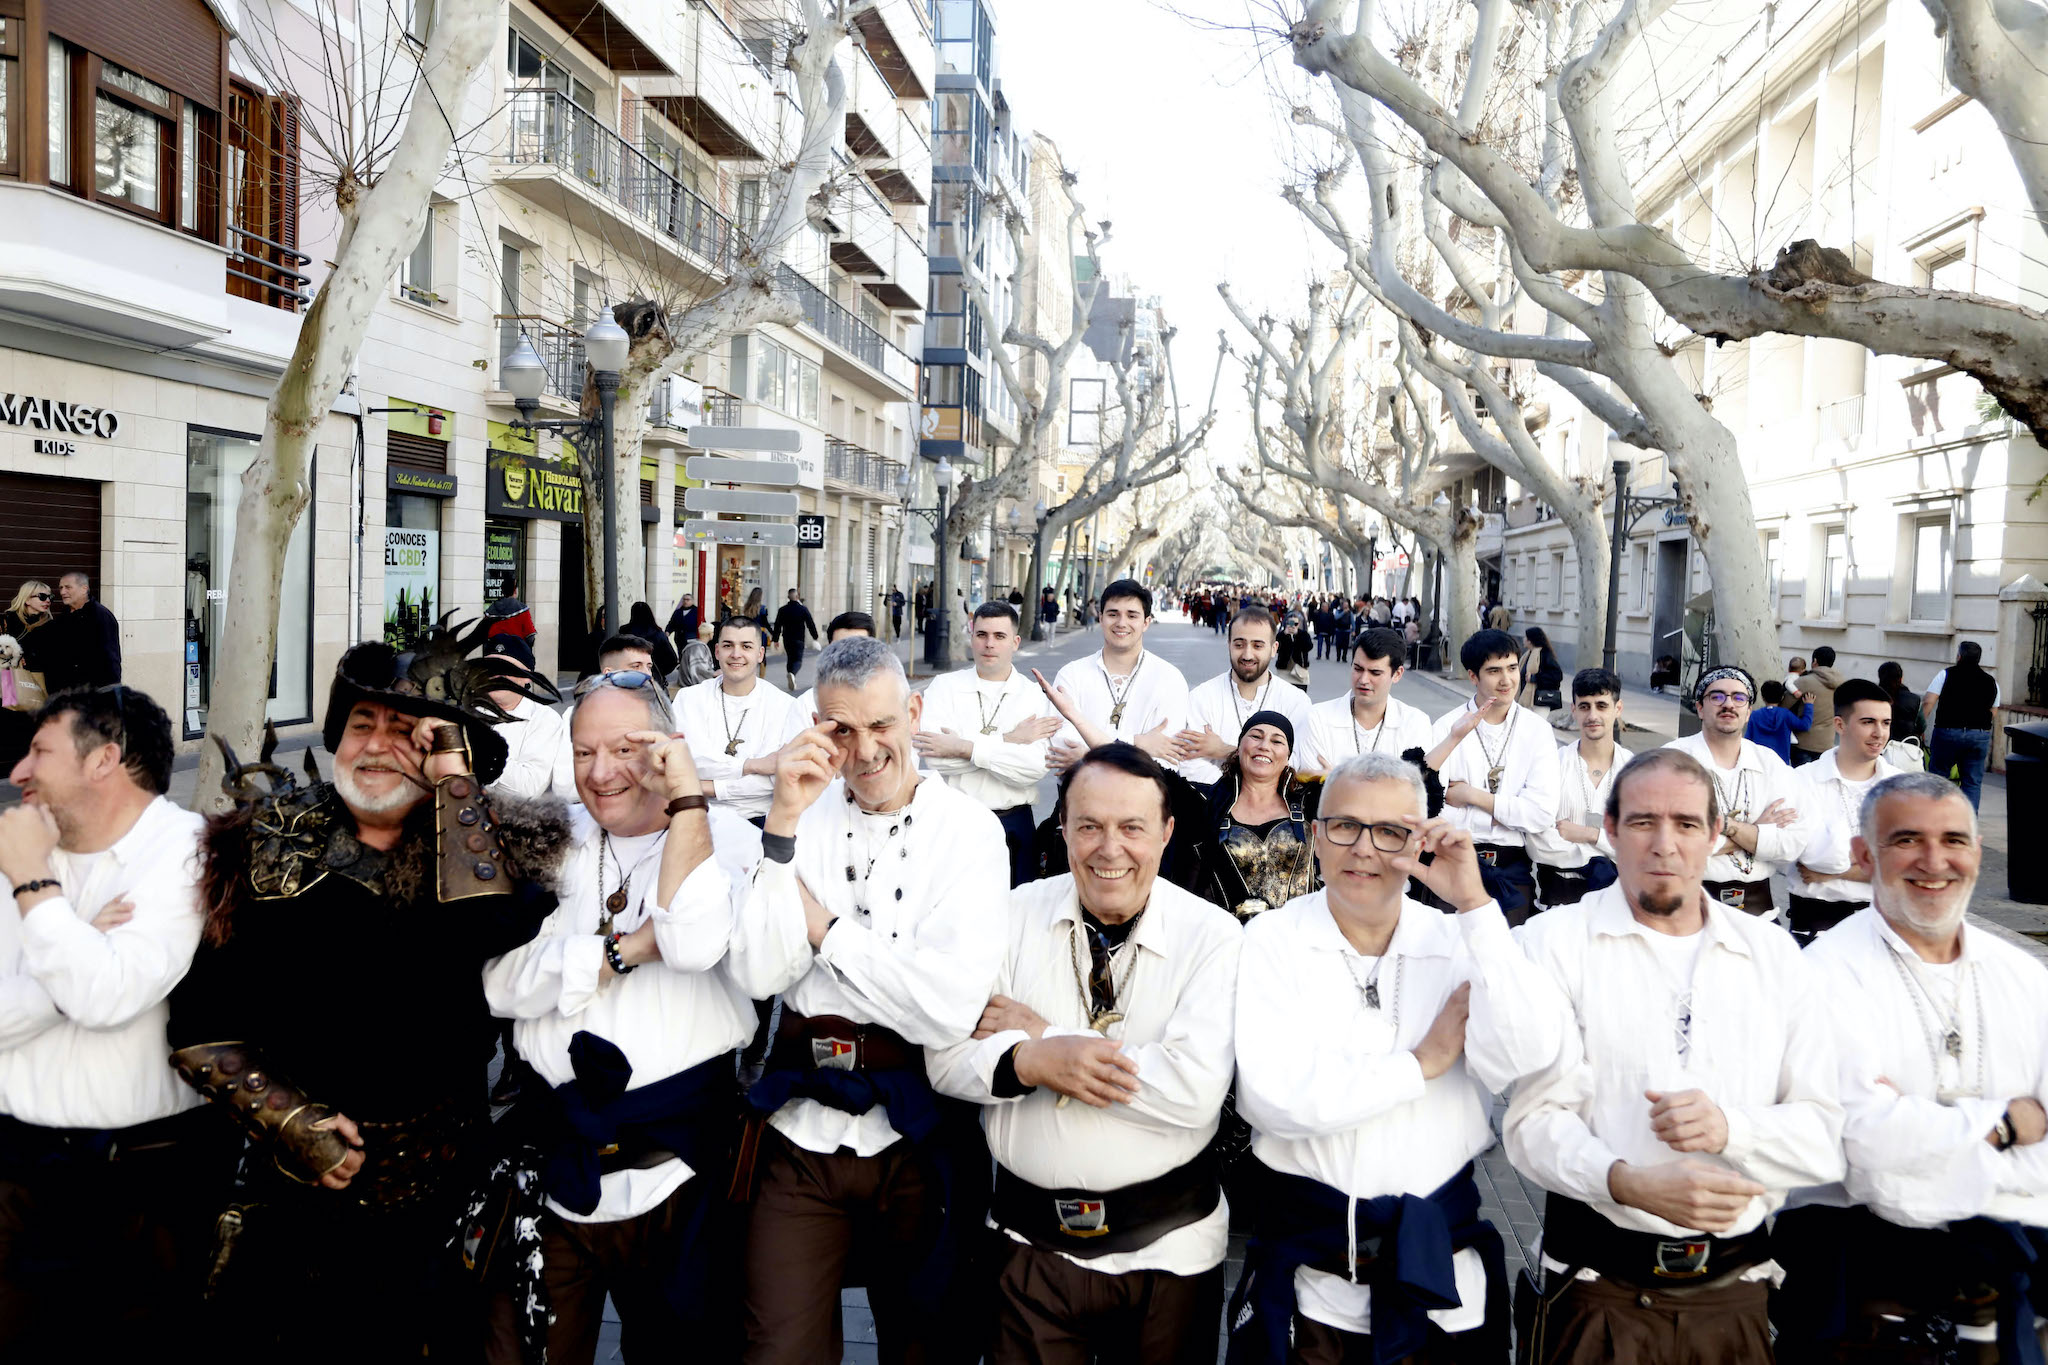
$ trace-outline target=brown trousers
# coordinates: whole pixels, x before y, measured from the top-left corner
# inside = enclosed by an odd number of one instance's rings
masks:
[[[544,1279],[553,1316],[546,1345],[551,1365],[593,1365],[608,1295],[618,1311],[621,1330],[620,1357],[628,1361],[673,1356],[683,1341],[691,1342],[693,1359],[728,1360],[736,1354],[736,1312],[731,1323],[688,1324],[671,1308],[665,1293],[666,1273],[676,1253],[676,1240],[702,1197],[721,1198],[700,1172],[646,1214],[614,1222],[584,1223],[562,1219],[551,1211],[543,1214]],[[510,1292],[493,1294],[487,1359],[491,1365],[522,1365],[518,1313]],[[714,1287],[705,1293],[708,1303],[730,1303],[729,1289]]]
[[[1088,1365],[1097,1361],[1119,1365],[1213,1365],[1218,1356],[1224,1289],[1224,1265],[1191,1277],[1160,1271],[1136,1271],[1113,1275],[1078,1266],[1057,1254],[1011,1240],[997,1283],[998,1307],[991,1365]]]
[[[841,1295],[851,1265],[866,1288],[876,1327],[879,1359],[887,1365],[925,1365],[973,1355],[952,1347],[947,1323],[912,1312],[907,1289],[937,1213],[936,1198],[909,1142],[900,1142],[873,1157],[810,1153],[769,1127],[762,1138],[759,1187],[748,1230],[744,1306],[747,1365],[837,1365],[842,1352]]]
[[[1288,1365],[1375,1365],[1371,1336],[1346,1332],[1296,1313],[1293,1325],[1293,1344]],[[1501,1365],[1498,1346],[1490,1344],[1483,1329],[1449,1335],[1431,1325],[1424,1350],[1404,1358],[1400,1365]]]
[[[1677,1290],[1626,1285],[1605,1279],[1573,1282],[1550,1304],[1540,1349],[1530,1365],[1604,1365],[1621,1361],[1632,1365],[1770,1365],[1774,1358],[1768,1321],[1768,1281],[1742,1282],[1722,1287]],[[1519,1360],[1531,1361],[1528,1342],[1518,1349]]]

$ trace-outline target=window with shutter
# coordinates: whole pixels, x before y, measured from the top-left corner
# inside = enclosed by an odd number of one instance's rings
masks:
[[[298,250],[301,179],[299,99],[290,95],[269,96],[239,81],[233,81],[229,96],[227,150],[223,172],[227,185],[228,242],[230,250],[228,293],[293,312],[305,301],[308,278],[299,271],[306,259]]]

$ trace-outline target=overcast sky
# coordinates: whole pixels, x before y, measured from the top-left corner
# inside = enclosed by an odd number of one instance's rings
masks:
[[[994,0],[998,72],[1020,125],[1057,141],[1091,221],[1111,219],[1113,235],[1104,266],[1129,273],[1143,292],[1158,294],[1178,337],[1174,349],[1183,403],[1200,410],[1213,369],[1218,328],[1227,328],[1240,351],[1244,336],[1215,292],[1225,278],[1250,311],[1299,312],[1308,279],[1335,264],[1333,252],[1278,195],[1289,179],[1297,130],[1284,117],[1293,92],[1307,87],[1276,39],[1271,0],[1180,0],[1172,7],[1150,0]],[[1210,442],[1210,456],[1236,464],[1245,438],[1241,386],[1228,368],[1219,405],[1230,411]],[[1263,39],[1245,29],[1257,22],[1269,30]]]

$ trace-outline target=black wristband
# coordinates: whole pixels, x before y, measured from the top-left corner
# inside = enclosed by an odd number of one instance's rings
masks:
[[[2010,1108],[2000,1116],[1994,1131],[1994,1148],[2001,1152],[2008,1151],[2017,1144],[2017,1132],[2010,1116]]]
[[[13,887],[12,894],[16,897],[46,889],[61,889],[61,884],[58,880],[50,878],[41,878],[28,881]]]
[[[638,964],[629,965],[625,963],[618,947],[622,934],[615,932],[604,939],[604,952],[607,962],[616,975],[623,976],[636,969]]]
[[[674,798],[667,802],[665,812],[670,819],[685,811],[696,810],[708,812],[709,804],[708,799],[702,792]]]
[[[796,841],[793,835],[785,836],[764,832],[761,837],[764,856],[773,861],[785,864],[792,862],[795,853]]]

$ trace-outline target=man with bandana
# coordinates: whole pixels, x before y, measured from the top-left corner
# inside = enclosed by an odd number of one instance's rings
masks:
[[[1810,840],[1807,826],[1801,822],[1798,788],[1791,768],[1771,751],[1744,737],[1751,707],[1758,702],[1758,690],[1753,678],[1742,668],[1727,664],[1704,671],[1692,694],[1702,729],[1667,746],[1688,754],[1700,763],[1714,783],[1717,805],[1723,817],[1722,835],[1707,866],[1704,884],[1707,894],[1724,904],[1775,919],[1780,908],[1774,900],[1773,879],[1789,873]]]
[[[1873,901],[1818,938],[1804,955],[1819,972],[1813,1013],[1833,1028],[1838,1053],[1848,1171],[1842,1182],[1797,1191],[1776,1222],[1776,1252],[1787,1275],[1772,1312],[1783,1361],[2032,1361],[2036,1318],[2045,1297],[2038,1259],[2048,1253],[2048,1120],[2042,1101],[2048,1052],[2048,972],[2029,954],[1964,919],[1983,858],[1974,810],[1958,787],[1935,773],[1883,777],[1864,796],[1852,849]]]

